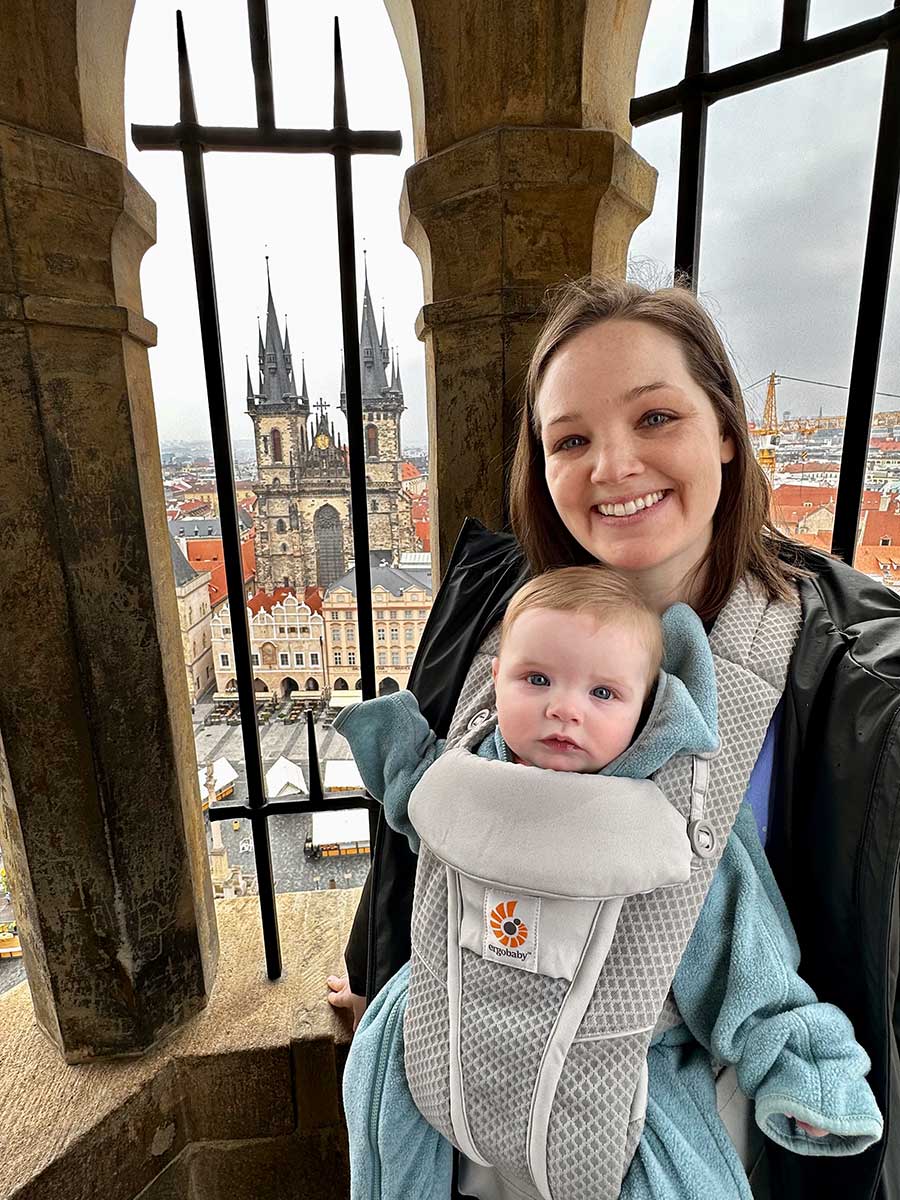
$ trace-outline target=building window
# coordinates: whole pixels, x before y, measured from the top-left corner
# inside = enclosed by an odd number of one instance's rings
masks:
[[[276,428],[271,432],[272,442],[272,455],[273,461],[279,462],[283,461],[281,432]]]
[[[288,634],[296,637],[297,631],[297,627],[292,627],[288,626]]]
[[[331,634],[333,642],[341,642],[341,629],[337,626],[332,626]]]
[[[351,626],[346,628],[345,638],[348,644],[355,644],[355,628]]]
[[[392,626],[390,632],[390,639],[393,643],[399,641],[399,628],[395,626]]]
[[[414,629],[411,627],[407,627],[405,630],[405,642],[410,643],[414,641]]]
[[[387,666],[387,658],[386,651],[378,651],[378,666]]]
[[[281,553],[286,554],[288,549],[287,544],[281,543]],[[288,586],[286,577],[284,581],[284,586]]]
[[[320,656],[318,652],[310,652],[310,667],[318,667],[320,664]]]
[[[404,610],[404,619],[412,619],[415,615],[413,610]]]
[[[400,655],[399,650],[391,650],[391,663],[394,667],[400,665]]]
[[[342,657],[340,651],[335,651],[333,657],[333,662],[335,666],[342,666]]]
[[[891,540],[890,535],[886,537],[881,537],[879,542],[880,546],[891,546]]]
[[[220,667],[226,668],[230,666],[230,659],[228,653],[220,653]]]
[[[309,637],[309,627],[305,626],[301,626],[299,629],[299,637]]]
[[[282,518],[278,518],[276,522],[275,531],[279,533],[282,533],[286,531],[286,524]]]
[[[389,615],[390,621],[395,621],[397,618],[397,610],[391,609]]]
[[[259,653],[253,653],[251,657],[253,666],[259,667],[260,663]]]
[[[412,666],[414,659],[414,652],[409,649],[406,653],[406,666]]]
[[[300,652],[294,652],[294,665],[299,667],[303,667],[305,665],[304,660],[304,653]]]
[[[195,677],[195,682],[196,688],[199,692],[200,686],[200,681],[199,677]]]
[[[356,665],[356,655],[354,651],[348,651],[348,665]]]
[[[385,630],[382,626],[377,629],[377,640],[380,642],[384,642],[386,639],[386,635]]]
[[[279,660],[280,666],[285,667],[289,667],[289,654],[282,651],[279,655]]]
[[[283,636],[286,632],[286,627],[282,625],[278,627],[278,633]]]
[[[231,632],[230,626],[223,626],[222,632],[223,636],[230,636]]]

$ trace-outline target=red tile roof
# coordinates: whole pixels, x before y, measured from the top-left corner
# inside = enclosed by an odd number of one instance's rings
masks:
[[[405,461],[403,461],[401,465],[401,478],[403,481],[419,477],[421,473],[413,464]]]
[[[864,546],[880,546],[882,538],[890,538],[889,546],[897,547],[900,554],[900,515],[895,512],[875,511],[868,511],[863,514],[863,526],[860,544]]]

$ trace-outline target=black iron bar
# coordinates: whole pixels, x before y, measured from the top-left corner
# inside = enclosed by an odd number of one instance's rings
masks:
[[[856,541],[858,517],[863,492],[888,289],[900,183],[900,42],[894,41],[889,48],[886,66],[858,314],[850,382],[831,550],[852,565]]]
[[[362,695],[366,700],[375,696],[375,659],[371,588],[360,361],[357,321],[356,261],[353,217],[352,172],[349,150],[345,147],[333,151],[336,198],[349,457],[355,574]],[[333,123],[336,130],[347,130],[348,116],[338,18],[334,19],[334,94]]]
[[[309,799],[311,803],[318,804],[322,802],[324,793],[323,789],[317,743],[315,735],[315,728],[312,711],[306,711],[309,783]]]
[[[305,813],[309,814],[320,811],[340,811],[356,808],[369,808],[373,802],[367,793],[357,791],[351,792],[329,793],[314,800],[311,793],[308,797],[281,796],[268,799],[265,806],[266,816]],[[222,821],[240,817],[252,818],[258,811],[243,803],[217,802],[214,807],[210,806],[208,810],[209,819],[213,821]]]
[[[781,36],[781,48],[791,47],[803,42],[807,38],[810,0],[784,0]]]
[[[687,283],[695,290],[700,248],[708,101],[699,91],[687,99],[682,112],[674,267],[677,280]],[[693,77],[708,71],[708,0],[694,0],[686,63],[686,74]]]
[[[268,825],[265,810],[266,797],[257,722],[249,627],[244,595],[244,585],[236,491],[233,478],[231,446],[202,152],[198,145],[185,144],[182,149],[198,299],[199,315],[228,593],[249,802],[247,814],[251,822],[268,978],[279,978],[282,967]],[[182,15],[177,13],[178,58],[182,123],[197,121]]]
[[[712,72],[684,78],[678,85],[632,99],[630,107],[630,124],[637,126],[680,113],[688,98],[697,93],[703,95],[709,103],[859,56],[878,49],[886,49],[891,41],[900,37],[900,9],[895,8],[881,15],[839,30],[830,32]]]
[[[169,126],[132,124],[132,139],[139,150],[161,150],[178,149],[187,144],[218,152],[246,152],[310,154],[343,152],[373,154],[398,154],[402,148],[402,137],[398,131],[360,131],[345,129],[283,129],[259,130],[255,128],[203,126],[194,121]]]
[[[248,18],[250,37],[251,58],[254,77],[257,119],[260,128],[269,131],[273,130],[275,124],[273,87],[270,51],[267,5],[266,0],[248,0]]]

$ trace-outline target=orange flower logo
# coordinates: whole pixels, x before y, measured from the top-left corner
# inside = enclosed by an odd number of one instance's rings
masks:
[[[490,924],[493,935],[502,945],[513,948],[521,946],[526,940],[528,936],[528,928],[521,920],[514,916],[518,901],[511,900],[499,903],[490,913]]]

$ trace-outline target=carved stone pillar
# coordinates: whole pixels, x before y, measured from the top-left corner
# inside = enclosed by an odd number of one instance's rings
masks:
[[[404,238],[421,260],[426,301],[417,327],[426,349],[432,549],[438,578],[465,516],[472,515],[497,528],[505,522],[504,493],[525,366],[541,320],[539,311],[545,289],[564,278],[602,271],[624,273],[628,243],[635,227],[651,212],[656,174],[630,147],[627,112],[649,0],[529,0],[512,6],[500,0],[386,0],[409,80],[418,162],[408,170],[400,206]]]
[[[155,204],[125,169],[121,95],[130,1],[58,5],[12,2],[0,14],[0,192],[0,663],[0,841],[9,867],[36,1020],[69,1061],[140,1052],[205,1003],[215,975],[218,945],[170,554],[147,353],[156,329],[142,316],[139,281],[140,259],[155,237]]]

